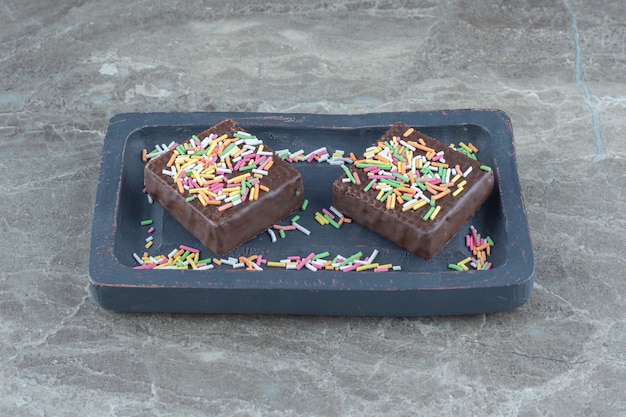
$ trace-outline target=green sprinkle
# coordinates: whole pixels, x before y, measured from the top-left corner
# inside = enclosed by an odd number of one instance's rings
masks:
[[[291,221],[292,223],[297,222],[300,218],[300,216],[298,215],[294,215],[296,216],[292,217]]]
[[[278,156],[283,160],[285,159],[291,154],[287,151]]]
[[[212,259],[210,258],[206,258],[206,259],[200,260],[195,264],[199,265],[208,264],[212,262]]]
[[[194,200],[195,198],[195,196],[191,196],[186,198],[186,202],[190,202]]]
[[[304,199],[303,203],[301,207],[301,210],[304,211],[307,209],[309,201],[307,200],[309,199]]]
[[[410,180],[408,176],[395,172],[391,174],[393,175],[397,178],[403,180],[403,181],[408,183]]]
[[[356,182],[356,180],[350,171],[345,165],[341,165],[341,166],[344,171],[346,175],[354,185]]]
[[[144,226],[151,225],[153,222],[154,221],[150,219],[146,219],[141,221],[141,225]]]
[[[256,137],[252,135],[245,132],[236,132],[238,133],[234,133],[233,136],[240,139],[256,139]]]
[[[367,168],[373,166],[375,166],[381,169],[385,170],[389,170],[392,168],[392,164],[382,163],[384,162],[376,163],[372,163],[374,162],[370,163],[360,163],[356,164],[357,169],[358,168]]]
[[[246,165],[242,167],[239,168],[238,171],[246,171],[254,169],[258,168],[257,167],[257,166],[253,164],[254,165]]]
[[[286,234],[285,236],[285,231],[283,229],[279,229],[279,234],[281,238],[285,238]]]
[[[494,245],[494,243],[490,236],[487,236],[485,239],[489,245],[493,247]]]
[[[380,181],[395,188],[398,188],[403,186],[403,184],[401,182],[385,178],[384,178]]]
[[[388,197],[393,193],[393,190],[390,190],[388,191],[384,194],[380,200],[381,202],[385,202]]]
[[[340,229],[340,225],[336,222],[329,216],[327,214],[323,214],[323,217],[333,226],[338,229],[339,227]]]
[[[452,263],[448,265],[448,268],[458,271],[463,271],[463,268],[456,264]]]
[[[430,218],[431,214],[434,212],[435,208],[434,206],[431,206],[429,210],[427,212],[423,217],[423,220],[426,221]]]
[[[376,179],[372,179],[363,190],[365,192],[369,191],[374,184],[376,183]]]
[[[181,254],[180,261],[183,262],[184,262],[187,257],[190,253],[190,251],[186,250],[183,254],[182,256]]]
[[[229,145],[223,151],[223,152],[218,156],[223,157],[229,153],[236,145],[234,142]]]
[[[326,251],[315,255],[312,259],[312,260],[316,260],[327,257],[330,255],[328,251]]]
[[[344,262],[341,262],[340,266],[344,266],[350,263],[359,258],[363,255],[361,251],[359,251],[343,261]]]
[[[491,171],[491,168],[490,167],[485,165],[481,165],[480,168],[482,170],[487,172]]]

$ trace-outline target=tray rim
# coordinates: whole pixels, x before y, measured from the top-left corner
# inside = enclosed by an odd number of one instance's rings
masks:
[[[398,112],[347,114],[270,113],[244,112],[187,112],[121,113],[110,118],[105,133],[93,221],[89,260],[89,281],[91,294],[105,308],[126,311],[120,302],[110,299],[121,291],[140,290],[190,290],[216,294],[223,291],[244,293],[254,291],[281,293],[315,292],[323,295],[335,292],[358,294],[401,292],[457,295],[465,291],[487,289],[520,292],[519,298],[509,309],[525,303],[530,297],[534,275],[534,258],[517,170],[517,164],[511,119],[502,111],[495,109],[455,109],[420,112]],[[150,270],[136,270],[119,262],[114,253],[115,218],[119,202],[123,160],[120,156],[125,149],[127,140],[134,132],[149,127],[207,125],[214,124],[226,118],[235,118],[242,126],[253,124],[269,127],[305,127],[345,129],[389,126],[399,120],[417,128],[451,125],[478,125],[493,135],[504,135],[506,140],[493,141],[493,153],[503,206],[510,205],[505,215],[507,226],[507,259],[505,264],[488,271],[468,271],[461,273],[454,271],[404,271],[377,275],[375,279],[348,279],[349,285],[337,286],[332,272],[317,273],[306,271],[265,271],[260,273],[284,275],[281,279],[268,285],[257,279],[253,279],[247,271],[227,271],[228,279],[210,285],[194,286],[194,278],[189,279],[182,274],[203,274],[199,271],[158,271],[159,282],[151,278]],[[447,286],[419,286],[424,276],[435,274],[446,278]],[[514,216],[523,226],[516,234],[510,233],[508,217]],[[473,277],[480,277],[481,285],[468,286]],[[122,282],[110,279],[113,275],[131,278]],[[441,310],[441,314],[455,314],[454,308]],[[377,313],[361,308],[355,314]],[[486,306],[475,311],[480,312],[498,308]],[[310,314],[325,314],[321,308]],[[178,285],[163,286],[165,280]],[[197,312],[218,312],[207,308]],[[139,306],[137,311],[160,311],[152,309],[142,310]],[[172,312],[173,305],[164,309]],[[128,311],[136,308],[129,304]],[[111,197],[111,187],[116,193]],[[515,264],[515,271],[508,269]],[[400,273],[403,280],[396,279]]]

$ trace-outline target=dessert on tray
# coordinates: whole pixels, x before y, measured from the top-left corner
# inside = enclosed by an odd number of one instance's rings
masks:
[[[494,177],[490,168],[454,149],[398,121],[381,138],[364,152],[362,158],[355,161],[351,168],[344,167],[344,174],[333,182],[333,204],[338,210],[358,223],[377,233],[414,254],[426,259],[432,258],[449,242],[490,196],[494,185]]]
[[[253,135],[246,132],[232,120],[228,119],[194,136],[184,143],[149,161],[144,168],[144,179],[147,193],[187,230],[215,254],[221,256],[233,250],[299,209],[304,201],[303,183],[300,173],[288,163],[275,156],[274,152]]]

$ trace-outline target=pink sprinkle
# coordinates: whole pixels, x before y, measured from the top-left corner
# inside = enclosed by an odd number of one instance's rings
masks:
[[[180,246],[179,244],[179,249],[183,249],[184,250],[195,253],[199,253],[200,251],[197,249],[181,244]]]
[[[239,160],[233,167],[233,170],[236,171],[238,171],[246,162],[246,160],[242,159],[243,160]]]
[[[388,272],[389,269],[387,268],[377,267],[379,268],[374,268],[374,271],[375,273]]]
[[[287,259],[291,261],[300,261],[300,256],[288,256]]]
[[[147,233],[151,234],[152,233],[155,231],[154,227],[150,227],[147,231]]]
[[[443,154],[438,154],[434,156],[430,159],[433,161],[437,161],[443,157]]]
[[[349,272],[355,270],[359,265],[358,263],[354,263],[349,266],[343,269],[342,271],[345,272]]]
[[[487,270],[491,269],[492,265],[492,264],[490,261],[485,268],[485,270]]]
[[[355,178],[356,182],[357,185],[361,185],[361,182],[357,172],[356,171],[352,173],[354,178]]]
[[[327,215],[332,219],[336,218],[335,217],[331,212],[324,208],[322,208],[322,212]]]
[[[362,170],[365,172],[375,171],[377,172],[381,170],[376,166],[372,165],[372,166],[367,167]]]
[[[307,257],[301,260],[296,267],[297,270],[299,270],[312,259],[315,255],[315,253],[310,253]]]
[[[152,269],[158,264],[144,264],[142,265],[133,267],[133,269]]]

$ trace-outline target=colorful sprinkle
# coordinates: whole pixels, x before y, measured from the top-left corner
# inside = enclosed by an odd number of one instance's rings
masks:
[[[492,268],[492,263],[487,261],[487,257],[491,255],[491,248],[495,245],[490,236],[485,237],[481,237],[476,228],[472,225],[469,232],[465,237],[465,245],[471,254],[471,255],[456,263],[449,264],[447,268],[459,271],[465,271],[470,270],[470,268],[477,270],[488,270]]]

